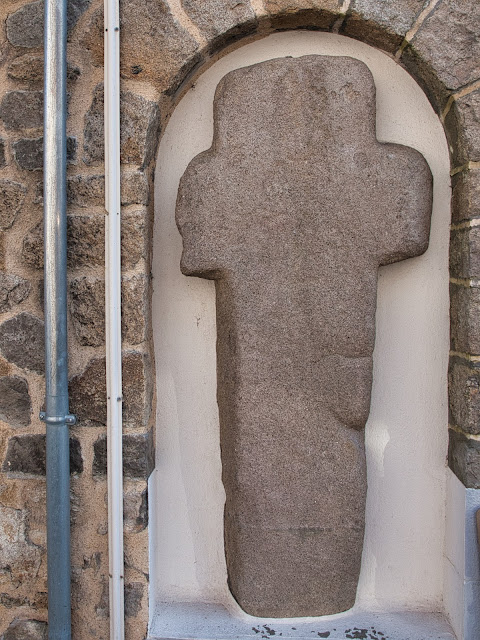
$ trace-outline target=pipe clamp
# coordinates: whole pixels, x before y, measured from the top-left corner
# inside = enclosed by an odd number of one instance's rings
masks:
[[[47,418],[46,412],[42,411],[39,414],[40,420],[45,423],[51,425],[60,425],[64,424],[71,425],[75,425],[77,421],[77,417],[73,414],[68,414],[65,416],[48,416]]]

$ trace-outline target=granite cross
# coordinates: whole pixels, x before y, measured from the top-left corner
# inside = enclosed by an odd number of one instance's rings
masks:
[[[316,616],[344,611],[354,604],[363,547],[366,489],[364,430],[370,407],[378,266],[423,254],[428,245],[431,208],[431,174],[423,157],[412,148],[377,142],[375,128],[376,109],[374,80],[364,63],[345,57],[310,56],[272,60],[228,73],[218,86],[214,106],[214,138],[212,147],[192,160],[180,182],[176,215],[183,242],[182,273],[216,280],[218,401],[221,431],[221,449],[226,500],[224,520],[226,557],[230,590],[245,612],[262,617]]]

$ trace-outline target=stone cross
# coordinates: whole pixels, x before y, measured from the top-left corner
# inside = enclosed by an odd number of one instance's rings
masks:
[[[220,416],[223,477],[226,494],[224,522],[228,578],[232,594],[247,613],[264,617],[318,616],[343,611],[354,605],[361,560],[364,532],[366,485],[364,430],[370,407],[378,266],[423,254],[428,245],[431,208],[431,174],[424,158],[412,148],[377,142],[375,130],[375,84],[366,65],[346,57],[308,56],[272,60],[228,73],[217,87],[214,108],[215,129],[212,147],[194,158],[181,179],[175,215],[183,240],[182,273],[216,280],[218,404]]]

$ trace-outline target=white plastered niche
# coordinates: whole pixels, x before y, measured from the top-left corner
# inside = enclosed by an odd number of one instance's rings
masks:
[[[350,56],[362,60],[372,71],[377,89],[377,139],[414,147],[426,157],[434,177],[433,215],[429,250],[421,257],[379,269],[376,339],[371,411],[366,430],[368,489],[365,542],[356,609],[364,611],[443,611],[445,490],[447,437],[447,375],[449,332],[448,303],[448,253],[450,210],[450,184],[448,151],[443,129],[424,93],[407,73],[387,55],[357,41],[333,34],[298,31],[272,35],[228,54],[207,70],[180,102],[170,120],[160,143],[155,181],[155,220],[153,266],[153,325],[155,346],[157,397],[157,465],[150,482],[151,548],[151,618],[160,619],[163,603],[201,602],[221,603],[235,613],[235,606],[228,591],[223,546],[223,501],[216,392],[215,325],[215,283],[181,275],[179,267],[182,245],[174,220],[175,204],[179,180],[191,159],[211,145],[213,130],[213,97],[218,82],[228,71],[276,57],[316,54]]]

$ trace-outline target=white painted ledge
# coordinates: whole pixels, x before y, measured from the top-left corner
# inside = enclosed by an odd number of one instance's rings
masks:
[[[331,640],[349,640],[353,638],[363,640],[456,640],[451,628],[442,615],[434,613],[404,612],[391,614],[352,611],[337,615],[320,618],[283,620],[255,618],[247,615],[233,605],[229,608],[218,605],[176,603],[158,605],[149,638],[157,640],[255,640],[317,640],[322,637]]]

